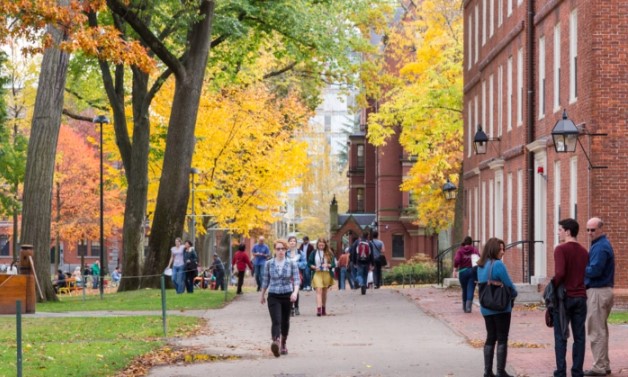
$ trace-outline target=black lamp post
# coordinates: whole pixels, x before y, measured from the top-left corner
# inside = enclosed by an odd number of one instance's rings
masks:
[[[445,184],[442,189],[443,192],[446,200],[451,200],[456,199],[457,193],[457,188],[448,178]]]
[[[100,115],[93,119],[93,123],[98,123],[100,128],[100,267],[99,288],[101,300],[103,299],[104,291],[105,254],[104,233],[104,216],[103,175],[103,124],[108,124],[109,120],[106,116]]]

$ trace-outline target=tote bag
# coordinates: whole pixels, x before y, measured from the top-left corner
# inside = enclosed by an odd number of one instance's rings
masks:
[[[494,263],[493,261],[489,270],[488,281],[479,284],[479,298],[481,306],[488,309],[496,311],[504,311],[510,302],[511,300],[511,293],[509,287],[505,286],[501,281],[497,281],[491,280],[491,276]]]

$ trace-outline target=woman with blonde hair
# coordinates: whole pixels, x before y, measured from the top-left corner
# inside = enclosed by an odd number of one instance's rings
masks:
[[[314,273],[312,280],[312,287],[315,288],[317,304],[317,316],[326,316],[326,311],[327,291],[334,283],[332,272],[335,265],[335,258],[329,247],[327,239],[319,238],[316,244],[316,249],[310,256],[308,263],[309,267]]]
[[[286,257],[286,252],[288,248],[288,243],[284,240],[276,240],[274,243],[275,257],[267,261],[262,270],[261,304],[268,302],[268,308],[271,319],[271,335],[272,339],[271,350],[275,357],[279,357],[281,354],[285,355],[289,352],[286,347],[286,343],[290,325],[290,316],[292,304],[297,300],[300,283],[299,270],[296,262]],[[265,294],[268,289],[268,296],[267,301]]]

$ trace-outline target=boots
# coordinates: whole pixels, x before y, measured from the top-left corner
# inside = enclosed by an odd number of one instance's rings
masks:
[[[280,347],[279,349],[280,343],[279,338],[276,338],[271,344],[271,350],[273,354],[275,357],[279,357],[280,355]]]
[[[324,306],[322,306],[322,316],[326,316],[326,307]]]
[[[462,308],[465,313],[467,312],[466,305],[466,301],[463,301],[462,304]]]
[[[321,317],[320,316],[322,315],[322,311],[321,307],[317,307],[317,316]]]
[[[295,315],[298,316],[300,315],[299,308],[297,307],[295,307],[294,310]]]
[[[465,313],[471,313],[472,311],[473,301],[471,300],[465,302]]]
[[[288,353],[288,351],[286,347],[287,336],[282,336],[281,339],[281,349],[280,351],[281,355],[287,355]]]
[[[495,345],[485,345],[484,348],[484,377],[495,377],[495,376],[492,370]]]
[[[508,347],[507,343],[497,344],[497,377],[514,377],[507,373],[506,371],[507,349]]]

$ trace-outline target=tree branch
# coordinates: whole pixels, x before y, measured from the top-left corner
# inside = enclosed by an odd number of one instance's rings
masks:
[[[297,64],[297,62],[294,62],[281,69],[268,73],[263,76],[263,79],[267,79],[273,77],[278,76],[288,71],[293,69]]]
[[[74,113],[69,110],[64,108],[62,111],[62,114],[67,116],[72,119],[93,123],[93,118],[91,117],[81,115]]]

